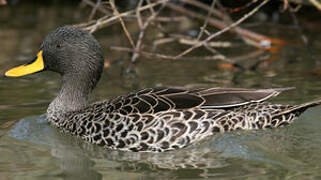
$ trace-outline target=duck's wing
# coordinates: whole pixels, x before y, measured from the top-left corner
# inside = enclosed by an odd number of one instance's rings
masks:
[[[198,93],[199,95],[205,99],[205,101],[201,106],[201,108],[226,108],[239,106],[244,105],[255,102],[261,102],[266,100],[272,97],[279,95],[282,91],[294,89],[293,87],[288,87],[290,88],[285,88],[263,89],[252,89],[230,88],[216,88],[206,89],[199,92]]]
[[[151,114],[163,111],[167,111],[173,109],[188,109],[192,108],[209,109],[221,109],[239,106],[255,102],[260,102],[272,97],[276,96],[282,91],[291,89],[293,88],[264,89],[252,89],[230,88],[215,88],[189,89],[174,87],[159,87],[153,88],[144,89],[140,91],[116,98],[110,101],[109,100],[110,111],[117,111],[122,114],[141,113],[139,114],[147,113],[151,113]]]

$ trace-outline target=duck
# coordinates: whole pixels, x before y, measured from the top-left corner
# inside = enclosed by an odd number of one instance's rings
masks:
[[[11,69],[4,74],[8,77],[19,77],[47,70],[60,74],[62,79],[61,88],[56,98],[50,103],[46,114],[49,124],[57,128],[63,133],[71,134],[80,138],[87,142],[109,149],[139,152],[163,152],[183,148],[200,141],[208,137],[229,131],[240,130],[270,129],[285,126],[292,123],[301,114],[307,109],[321,104],[320,99],[297,105],[275,104],[265,101],[270,98],[279,95],[281,92],[292,88],[249,89],[239,88],[206,88],[190,89],[179,87],[163,87],[147,88],[111,99],[89,104],[89,97],[99,80],[103,71],[104,58],[100,44],[91,34],[73,26],[63,26],[52,31],[46,36],[35,58],[28,63]]]

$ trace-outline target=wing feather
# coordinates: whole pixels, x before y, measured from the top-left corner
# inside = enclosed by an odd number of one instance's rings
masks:
[[[209,109],[221,109],[240,106],[251,103],[256,102],[261,102],[278,95],[281,91],[292,89],[294,88],[263,89],[253,89],[231,88],[211,88],[189,89],[182,88],[176,87],[158,87],[156,88],[152,88],[144,89],[135,93],[132,93],[125,96],[122,96],[110,101],[114,104],[123,104],[119,108],[114,109],[119,111],[124,107],[130,105],[133,109],[137,109],[139,113],[155,113],[168,110],[175,109],[188,109],[192,108]],[[124,102],[134,102],[134,99],[139,102],[130,104]]]

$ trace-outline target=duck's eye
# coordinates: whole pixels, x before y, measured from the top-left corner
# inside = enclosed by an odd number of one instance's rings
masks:
[[[57,44],[56,46],[57,48],[61,48],[63,46],[61,44]]]

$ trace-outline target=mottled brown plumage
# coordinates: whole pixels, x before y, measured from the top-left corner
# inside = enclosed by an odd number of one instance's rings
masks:
[[[257,90],[218,88],[189,90],[182,88],[172,88],[160,87],[146,89],[123,96],[118,97],[109,101],[104,101],[93,104],[82,110],[68,113],[55,113],[49,110],[48,115],[50,122],[64,131],[81,137],[87,141],[107,148],[136,151],[148,151],[159,152],[181,148],[203,139],[214,134],[237,130],[265,129],[283,126],[289,124],[303,112],[307,108],[321,103],[317,101],[297,106],[273,104],[263,101],[270,97],[278,95],[281,91],[287,89],[267,89]]]

